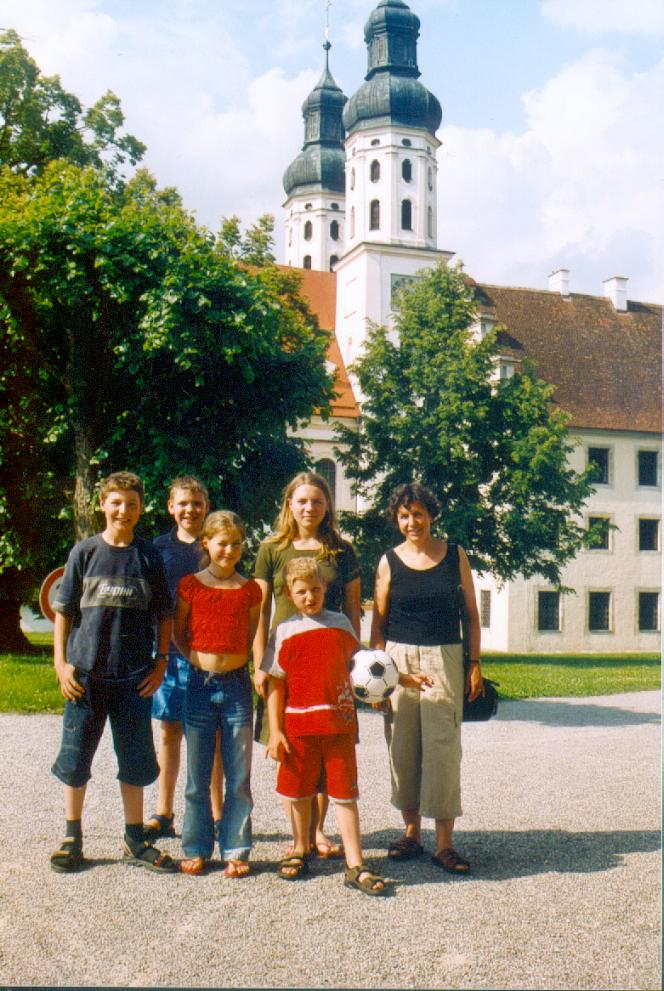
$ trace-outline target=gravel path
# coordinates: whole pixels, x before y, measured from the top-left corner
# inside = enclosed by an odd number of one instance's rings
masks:
[[[48,866],[48,855],[62,837],[61,788],[48,770],[59,745],[60,717],[1,715],[3,800],[0,806],[0,981],[13,986],[147,986],[261,988],[652,989],[660,988],[660,694],[653,691],[589,699],[546,699],[502,704],[498,719],[464,727],[463,783],[465,812],[456,834],[458,848],[473,861],[474,875],[458,880],[434,869],[427,857],[407,864],[388,864],[383,855],[388,841],[399,834],[400,816],[391,806],[381,717],[368,712],[360,715],[360,809],[367,853],[396,882],[394,898],[371,899],[343,887],[339,863],[318,861],[311,878],[289,885],[275,877],[274,865],[287,843],[283,815],[273,792],[273,768],[257,747],[254,770],[255,875],[244,881],[225,880],[219,870],[201,878],[157,876],[121,865],[121,807],[108,731],[98,753],[85,811],[85,848],[93,868],[72,876],[56,875]],[[163,847],[178,856],[179,840],[170,840]],[[146,813],[153,808],[154,787],[146,797]],[[433,835],[429,829],[424,841],[431,852]]]

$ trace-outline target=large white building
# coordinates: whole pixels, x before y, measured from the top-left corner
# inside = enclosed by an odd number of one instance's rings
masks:
[[[524,358],[534,362],[538,375],[555,386],[554,401],[570,414],[570,433],[576,444],[571,463],[578,471],[593,461],[602,477],[585,507],[584,522],[607,521],[603,545],[580,553],[565,569],[561,582],[574,593],[564,595],[537,578],[515,580],[500,587],[490,575],[475,575],[485,648],[514,652],[643,651],[659,649],[661,582],[661,307],[628,299],[627,278],[609,277],[597,296],[570,292],[570,273],[563,269],[550,275],[547,290],[475,284],[479,315],[477,333],[487,324],[502,324],[498,375],[514,375]],[[361,398],[345,370],[361,351],[369,322],[392,325],[392,292],[417,272],[454,256],[437,248],[437,131],[443,115],[437,99],[420,83],[416,49],[420,22],[402,0],[380,0],[367,21],[368,71],[363,84],[348,101],[334,81],[327,62],[321,79],[304,104],[305,147],[285,172],[287,263],[303,269],[302,292],[331,338],[329,357],[339,373],[334,416],[354,420],[361,415]],[[333,483],[339,508],[356,509],[350,487],[335,459],[332,426],[315,418],[303,431],[319,467]]]

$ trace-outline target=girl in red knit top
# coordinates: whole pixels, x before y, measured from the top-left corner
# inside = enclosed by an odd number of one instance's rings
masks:
[[[242,878],[251,872],[248,861],[251,844],[251,809],[250,771],[252,744],[252,707],[251,684],[247,666],[249,648],[255,634],[260,610],[261,591],[255,580],[248,580],[235,571],[242,553],[245,529],[239,517],[230,511],[217,511],[207,517],[200,540],[209,557],[209,564],[199,573],[182,578],[178,586],[173,638],[180,652],[189,660],[190,668],[184,708],[184,725],[187,744],[187,779],[182,843],[185,855],[180,867],[185,874],[202,874],[214,848],[214,830],[210,797],[210,786],[217,728],[221,729],[222,757],[225,770],[225,785],[220,842],[221,857],[226,863],[225,876]]]

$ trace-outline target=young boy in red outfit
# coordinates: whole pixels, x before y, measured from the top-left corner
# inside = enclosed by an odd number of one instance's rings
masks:
[[[316,559],[296,558],[286,564],[285,574],[289,595],[299,613],[279,624],[260,665],[269,674],[268,709],[270,731],[267,754],[278,762],[277,793],[291,803],[293,834],[293,852],[279,863],[278,875],[285,880],[296,880],[308,872],[311,796],[315,795],[322,768],[326,774],[328,794],[335,801],[337,819],[344,846],[347,866],[344,883],[369,895],[386,894],[385,880],[371,871],[363,862],[357,801],[358,793],[355,747],[356,717],[349,675],[349,661],[359,645],[347,616],[324,609],[326,583]]]

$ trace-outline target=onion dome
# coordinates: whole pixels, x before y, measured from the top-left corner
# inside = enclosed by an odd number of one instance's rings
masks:
[[[381,0],[365,24],[365,40],[368,50],[368,69],[364,83],[346,104],[343,114],[343,124],[348,132],[385,124],[394,124],[425,129],[434,135],[443,118],[439,100],[417,80],[420,74],[417,64],[417,42],[420,24],[419,18],[411,12],[404,0]]]
[[[331,46],[327,40],[323,46],[326,52],[325,68],[320,79],[302,105],[302,112],[305,123],[305,138],[303,149],[286,170],[283,177],[283,183],[286,194],[290,195],[297,187],[306,186],[321,187],[332,192],[343,194],[345,190],[345,154],[343,144],[345,134],[342,122],[342,112],[347,99],[329,72],[328,53]]]

